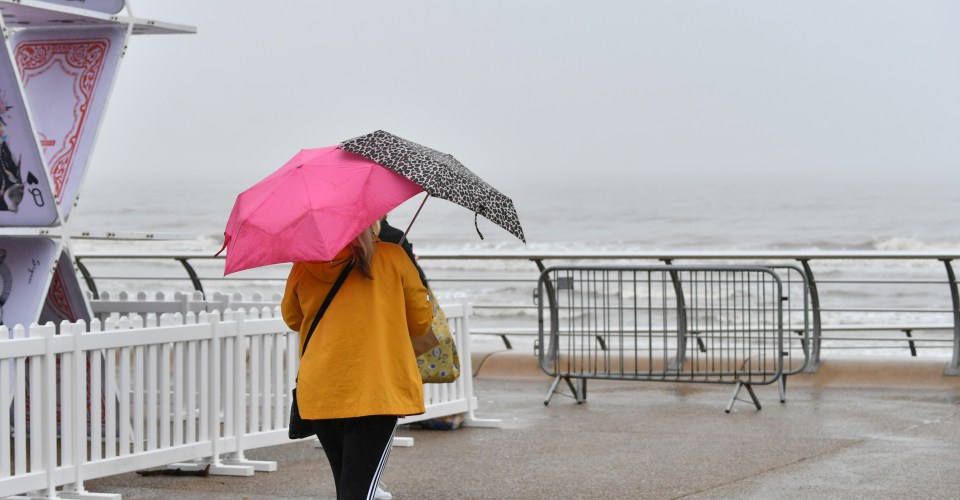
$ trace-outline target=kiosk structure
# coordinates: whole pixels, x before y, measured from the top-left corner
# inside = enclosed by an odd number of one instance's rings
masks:
[[[112,88],[131,36],[141,34],[195,34],[196,28],[133,17],[129,0],[0,0],[0,21],[4,42],[0,48],[0,325],[12,326],[48,322],[91,320],[92,313],[77,276],[70,248],[70,214],[80,194]]]

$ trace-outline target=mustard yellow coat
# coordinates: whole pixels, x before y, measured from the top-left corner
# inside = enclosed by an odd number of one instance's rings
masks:
[[[364,277],[355,265],[313,333],[300,365],[297,386],[297,403],[302,419],[326,419],[378,415],[411,415],[425,413],[422,386],[410,337],[426,335],[432,323],[432,310],[427,293],[413,264],[399,245],[377,241],[371,264],[372,280]],[[301,348],[318,309],[342,270],[353,257],[348,246],[330,262],[302,262],[294,264],[289,275],[281,307],[284,320],[292,330],[300,332]]]

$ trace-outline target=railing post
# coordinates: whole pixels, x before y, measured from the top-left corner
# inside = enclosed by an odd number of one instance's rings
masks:
[[[199,277],[191,265],[186,258],[176,258],[180,262],[187,272],[193,285],[194,289],[202,293],[204,292],[201,281]]]
[[[559,350],[559,319],[556,295],[555,289],[549,277],[544,275],[546,269],[541,259],[533,259],[541,274],[540,282],[544,285],[550,309],[550,332],[548,346],[544,345],[538,346],[542,353],[541,358],[547,364],[552,364],[556,359],[557,354]],[[538,300],[543,300],[542,295]],[[543,339],[542,344],[547,339]]]
[[[88,288],[92,294],[94,300],[99,300],[99,293],[94,280],[92,276],[80,258],[75,257],[75,263],[83,278]]]
[[[686,348],[688,332],[685,298],[679,273],[674,270],[669,271],[675,293],[677,302],[676,306],[677,312],[677,355],[669,364],[668,369],[678,371],[682,370],[685,363]],[[661,259],[665,264],[669,266],[673,264],[671,259]]]
[[[955,273],[952,267],[952,263],[951,259],[942,259],[945,265],[948,277],[952,302],[952,308],[954,328],[953,353],[951,361],[945,371],[945,375],[949,375],[953,376],[960,375],[960,291],[958,291],[957,281]]]
[[[798,259],[802,266],[807,279],[807,286],[809,287],[813,324],[813,335],[810,342],[810,356],[806,371],[810,372],[814,372],[818,371],[821,361],[820,357],[821,345],[821,313],[819,295],[814,275],[808,259]]]

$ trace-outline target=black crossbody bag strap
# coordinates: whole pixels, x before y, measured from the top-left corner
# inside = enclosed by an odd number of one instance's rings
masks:
[[[301,358],[304,354],[310,339],[323,315],[354,265],[355,264],[351,261],[341,273],[324,300],[317,313],[308,331],[300,356]]]

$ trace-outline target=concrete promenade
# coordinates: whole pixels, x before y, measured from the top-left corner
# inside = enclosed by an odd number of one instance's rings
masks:
[[[528,353],[475,354],[478,417],[503,420],[501,429],[464,428],[454,431],[399,430],[398,435],[415,438],[414,447],[394,448],[383,482],[396,499],[628,499],[713,498],[784,499],[865,498],[960,498],[960,377],[943,377],[944,361],[892,360],[826,360],[818,373],[789,377],[786,404],[780,404],[776,386],[760,386],[756,390],[764,409],[757,411],[750,402],[738,402],[730,414],[723,412],[733,390],[733,386],[589,381],[587,402],[580,406],[571,398],[556,396],[548,407],[542,402],[551,380],[536,368],[536,359]],[[278,471],[244,478],[119,475],[86,482],[89,491],[119,493],[126,499],[334,499],[334,487],[324,455],[308,441],[249,451],[249,459],[278,461]]]

